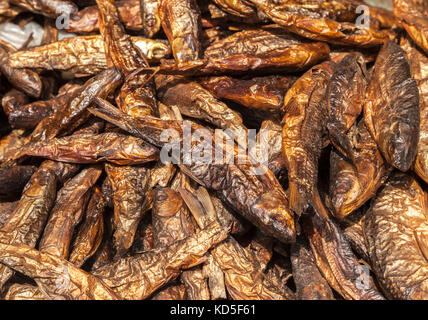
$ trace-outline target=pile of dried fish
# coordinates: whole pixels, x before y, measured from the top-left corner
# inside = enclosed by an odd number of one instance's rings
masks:
[[[388,10],[357,0],[75,0],[0,0],[0,86],[2,110],[0,118],[0,298],[9,300],[82,299],[217,300],[222,299],[279,300],[312,299],[428,299],[428,2],[424,0],[395,0]]]

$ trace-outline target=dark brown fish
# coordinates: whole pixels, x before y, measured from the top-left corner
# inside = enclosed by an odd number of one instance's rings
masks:
[[[69,22],[65,29],[69,32],[74,33],[88,33],[100,30],[99,29],[99,11],[97,6],[91,6],[93,5],[84,8],[75,14],[75,15]],[[140,0],[118,0],[116,3],[119,15],[121,21],[127,29],[138,31],[142,30],[145,26],[144,20],[142,20],[141,13],[145,6],[140,6]],[[91,4],[95,3],[94,0]],[[141,2],[147,2],[145,0]]]
[[[334,72],[334,62],[330,61],[314,67],[307,72],[300,78],[296,82],[287,93],[284,99],[284,107],[285,115],[283,121],[282,142],[283,154],[286,160],[288,172],[290,199],[290,207],[295,213],[299,215],[303,213],[309,204],[315,205],[315,199],[318,193],[317,189],[318,171],[318,161],[321,154],[328,116],[328,110],[326,96],[327,86]]]
[[[103,37],[108,67],[114,66],[118,68],[125,77],[125,81],[116,99],[116,102],[121,110],[132,116],[142,117],[149,114],[156,114],[156,102],[153,82],[148,74],[138,73],[134,73],[138,68],[150,66],[142,53],[132,41],[130,36],[126,34],[124,29],[119,19],[118,11],[114,0],[96,0],[100,11],[100,16],[102,21],[100,31]]]
[[[397,45],[394,42],[390,41],[384,45],[377,58],[367,90],[364,106],[365,123],[371,134],[374,138],[383,156],[389,164],[402,171],[407,171],[413,163],[417,154],[417,149],[419,137],[420,116],[419,97],[419,92],[416,81],[411,76],[409,64],[407,60],[405,52]]]
[[[106,53],[102,36],[98,35],[90,35],[86,36],[79,36],[68,38],[46,45],[19,51],[9,55],[9,64],[14,68],[42,68],[48,70],[59,70],[71,72],[77,77],[95,75],[108,68]],[[155,62],[170,55],[170,47],[162,42],[135,36],[130,38],[133,45],[141,51],[149,62]]]
[[[30,178],[33,174],[36,171],[37,167],[29,165],[16,165],[18,166],[13,166],[9,168],[4,167],[4,168],[0,167],[0,195],[8,195],[19,194],[27,183]]]
[[[225,104],[213,97],[212,94],[195,81],[191,81],[174,77],[159,76],[156,80],[157,88],[157,95],[161,102],[168,106],[176,105],[182,114],[194,118],[203,120],[212,124],[218,128],[224,129],[228,129],[235,133],[239,133],[246,130],[241,117],[238,113],[230,108]]]
[[[385,299],[373,283],[367,268],[362,267],[357,258],[353,252],[342,231],[328,216],[326,212],[321,214],[316,213],[307,213],[301,216],[303,230],[307,236],[319,270],[331,287],[345,299],[350,300],[383,300]],[[321,206],[321,210],[326,210]]]
[[[253,78],[249,80],[233,78],[226,76],[214,77],[203,79],[199,83],[208,90],[215,96],[220,99],[226,99],[240,104],[246,107],[258,110],[263,111],[266,116],[270,116],[270,114],[275,113],[280,114],[283,106],[283,100],[285,95],[288,90],[297,79],[293,76],[270,76]]]
[[[37,101],[27,104],[21,104],[17,106],[9,112],[8,117],[9,122],[14,128],[18,128],[31,129],[37,126],[39,122],[46,118],[56,111],[62,104],[66,104],[70,102],[70,100],[74,98],[74,93],[81,88],[79,85],[74,85],[65,92],[60,94],[53,98],[48,100],[41,100]]]
[[[367,72],[363,56],[358,53],[350,53],[343,58],[335,67],[335,72],[332,77],[328,86],[327,94],[329,117],[327,126],[329,131],[330,140],[335,146],[339,150],[345,155],[350,157],[349,142],[345,136],[347,132],[354,123],[362,111],[366,88],[368,81]]]
[[[95,134],[87,133],[79,134],[75,134],[66,137],[53,139],[47,141],[26,145],[16,157],[27,155],[46,158],[57,161],[76,163],[89,163],[108,162],[121,165],[137,165],[156,160],[159,158],[159,150],[155,147],[138,138],[133,137],[113,132],[105,132],[107,133]]]
[[[330,158],[330,180],[329,193],[331,204],[335,217],[341,219],[350,214],[361,206],[370,199],[375,196],[377,191],[383,184],[391,171],[391,167],[386,163],[380,152],[376,143],[365,126],[363,119],[358,124],[350,130],[346,138],[351,142],[351,155],[352,161],[345,159],[339,152],[332,150]]]
[[[69,255],[69,250],[75,228],[81,221],[85,212],[92,188],[103,171],[100,167],[90,167],[83,170],[74,177],[66,182],[62,188],[58,191],[55,204],[51,211],[42,236],[39,243],[38,247],[41,252],[67,259]]]
[[[111,164],[106,164],[105,167],[113,192],[114,216],[114,226],[113,243],[116,257],[122,257],[128,250],[131,246],[139,223],[145,213],[143,206],[145,195],[147,191],[150,174],[149,170],[143,167],[131,167],[129,166],[123,167]]]
[[[296,286],[296,298],[304,300],[334,300],[333,293],[327,282],[323,277],[318,269],[312,252],[305,238],[301,237],[293,245],[291,249],[291,257],[293,276],[294,282]]]
[[[60,134],[65,134],[72,131],[88,119],[89,115],[86,111],[94,98],[98,96],[105,97],[117,87],[121,81],[121,75],[117,68],[109,68],[90,79],[78,90],[73,94],[73,98],[66,104],[61,105],[56,111],[48,117],[42,120],[33,131],[30,138],[31,143],[48,140],[54,138]]]
[[[232,299],[245,300],[286,300],[293,299],[293,295],[291,291],[284,288],[277,287],[273,285],[271,280],[264,277],[262,267],[259,261],[252,251],[242,247],[236,240],[231,237],[211,250],[211,254],[218,264],[221,269],[224,273],[224,279],[227,290]],[[203,206],[202,203],[210,202],[208,194],[200,194],[196,197],[186,190],[180,189],[180,193],[188,206],[192,214],[201,229],[211,223],[218,224],[217,218],[212,216],[216,212],[210,212],[207,205]]]
[[[410,39],[406,38],[402,38],[400,45],[406,52],[409,63],[412,76],[416,81],[419,89],[420,105],[420,130],[417,155],[414,167],[415,172],[428,184],[428,57],[416,47]]]
[[[13,269],[35,280],[43,293],[45,293],[50,299],[75,300],[117,300],[122,298],[116,294],[100,280],[96,277],[78,268],[71,263],[61,258],[51,255],[47,253],[43,253],[25,244],[7,244],[0,242],[0,253],[1,251],[0,261],[3,265]]]
[[[94,187],[93,192],[87,206],[84,220],[79,228],[76,236],[72,244],[69,257],[69,261],[79,268],[96,252],[100,245],[103,237],[104,229],[103,214],[105,210],[105,204],[101,192],[98,187]]]
[[[11,84],[28,95],[36,98],[40,96],[42,92],[42,82],[38,74],[32,70],[26,69],[19,69],[11,66],[9,57],[12,53],[16,52],[16,48],[4,41],[0,40],[0,70],[2,74],[6,77]]]
[[[50,211],[54,204],[56,193],[57,180],[63,181],[74,174],[79,168],[75,165],[49,161],[45,161],[33,175],[25,187],[18,205],[0,230],[0,241],[4,244],[25,244],[34,247],[42,232]],[[13,275],[13,271],[4,265],[0,265],[0,287],[3,287],[7,280]]]
[[[182,158],[182,149],[178,160],[182,159],[180,168],[193,179],[205,187],[219,192],[223,199],[227,203],[237,212],[249,220],[264,232],[271,235],[284,242],[294,241],[295,237],[294,220],[289,209],[286,195],[276,178],[270,170],[262,165],[261,168],[265,174],[258,175],[256,167],[251,162],[247,155],[238,159],[238,149],[236,145],[232,153],[226,149],[223,140],[215,143],[220,144],[221,150],[226,150],[225,156],[235,160],[231,163],[221,164],[211,163],[203,163],[193,160],[188,164],[188,160]],[[163,120],[152,117],[146,117],[142,119],[136,119],[126,115],[102,100],[98,99],[97,102],[102,109],[90,110],[96,115],[114,124],[136,136],[144,139],[148,142],[160,147],[166,146],[160,137],[165,129],[174,129],[178,136],[174,137],[175,142],[181,143],[183,136],[183,122]],[[206,142],[212,143],[212,133],[208,130],[196,124],[191,124],[194,130],[199,129]],[[193,134],[191,140],[185,143],[190,143],[189,150],[199,149],[197,139]],[[196,151],[192,151],[193,156]]]

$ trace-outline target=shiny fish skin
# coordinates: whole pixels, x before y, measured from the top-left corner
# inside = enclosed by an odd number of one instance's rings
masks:
[[[419,89],[420,103],[420,130],[417,155],[414,165],[414,171],[428,184],[428,57],[421,52],[413,43],[409,38],[402,38],[400,45],[406,52],[409,63],[412,76],[416,81]]]
[[[256,7],[276,23],[283,27],[289,31],[310,39],[320,41],[325,41],[333,44],[358,46],[367,47],[372,47],[381,45],[394,35],[386,31],[379,31],[365,28],[363,29],[358,28],[355,24],[347,22],[338,22],[328,17],[324,17],[317,14],[313,18],[298,6],[294,9],[292,3],[291,6],[277,6],[270,4],[271,0],[250,0]]]
[[[61,163],[50,161],[45,161],[33,175],[25,187],[18,205],[0,230],[0,242],[7,244],[25,244],[34,247],[43,229],[50,210],[54,204],[56,193],[57,180],[63,181],[78,171],[75,165]],[[0,287],[3,287],[7,280],[13,275],[13,271],[2,264],[0,267]]]
[[[85,218],[77,233],[70,250],[69,261],[77,267],[81,267],[97,250],[101,243],[104,232],[104,226],[103,215],[106,206],[101,193],[98,187],[94,187],[94,191],[90,199],[86,209]]]
[[[194,163],[180,167],[186,169],[186,173],[206,187],[220,192],[223,199],[237,212],[249,220],[264,232],[273,236],[282,242],[293,242],[295,238],[295,229],[291,211],[288,208],[288,203],[286,195],[273,173],[267,168],[265,175],[254,175],[254,167],[250,164],[250,160],[246,157],[245,164],[239,164],[237,159],[231,164],[222,165]],[[160,135],[163,129],[170,128],[176,130],[180,135],[180,141],[182,137],[181,122],[163,120],[152,117],[146,117],[142,119],[135,119],[124,114],[98,99],[97,103],[102,109],[92,109],[91,112],[116,125],[136,136],[140,137],[148,142],[161,147],[164,143],[160,141]],[[237,157],[237,151],[235,150],[233,157]],[[201,127],[194,125],[194,130]],[[190,145],[195,148],[195,141]]]
[[[90,35],[88,36],[78,36],[69,38],[46,45],[19,51],[10,55],[9,60],[10,66],[16,68],[43,68],[49,70],[60,70],[72,72],[77,76],[83,76],[94,75],[108,68],[102,36],[98,35]],[[140,37],[131,37],[132,43],[141,50],[150,63],[166,57],[170,54],[170,48],[163,43],[155,40],[147,39]]]
[[[321,153],[328,115],[327,104],[325,98],[327,86],[334,72],[334,62],[326,62],[322,64],[314,67],[307,72],[300,78],[296,82],[289,90],[284,99],[284,105],[285,115],[283,120],[282,141],[282,146],[283,154],[286,160],[288,172],[290,197],[290,207],[297,215],[301,215],[310,202],[314,205],[314,200],[318,192],[316,188],[316,183],[318,176],[318,161]]]
[[[372,202],[369,210],[363,219],[363,228],[366,242],[374,271],[388,297],[396,299],[428,299],[428,258],[428,249],[427,245],[428,231],[428,198],[426,193],[413,177],[402,173],[396,173]]]
[[[88,163],[109,162],[120,165],[135,165],[157,160],[159,157],[159,150],[151,145],[140,139],[113,132],[108,132],[99,134],[75,134],[66,137],[53,139],[46,141],[28,145],[21,150],[17,157],[27,155],[47,158],[51,160],[74,163]]]
[[[73,300],[119,300],[121,297],[116,294],[100,280],[94,276],[76,267],[71,263],[58,257],[45,253],[43,253],[25,244],[6,244],[0,241],[0,251],[2,254],[0,258],[0,262],[29,277],[35,279],[41,289],[50,299]]]
[[[361,112],[363,108],[364,98],[368,80],[367,72],[363,56],[358,53],[350,53],[341,60],[335,67],[335,72],[332,77],[328,86],[327,95],[329,113],[328,128],[331,141],[335,146],[339,150],[345,155],[351,157],[348,153],[346,142],[341,142],[346,139],[345,134],[354,123]]]
[[[402,23],[405,29],[409,35],[418,45],[418,46],[424,50],[425,54],[428,54],[428,16],[427,18],[428,10],[428,5],[426,1],[420,0],[394,0],[393,11],[395,15]]]
[[[362,119],[358,124],[350,130],[346,138],[350,140],[352,145],[351,154],[351,160],[345,159],[338,151],[332,151],[330,158],[330,186],[329,194],[334,216],[341,219],[350,214],[361,206],[367,201],[376,195],[377,190],[382,186],[392,169],[384,160],[374,140],[365,125]]]
[[[86,209],[86,206],[89,199],[91,189],[98,179],[102,172],[101,167],[90,167],[85,169],[64,184],[63,188],[58,191],[55,204],[51,211],[38,246],[41,252],[46,253],[66,259],[68,259],[70,246],[74,230],[81,221]]]
[[[387,162],[396,168],[402,171],[407,171],[414,162],[417,152],[417,148],[419,137],[420,116],[419,99],[419,91],[415,80],[411,77],[409,65],[404,51],[397,45],[394,42],[390,41],[384,45],[377,58],[367,90],[364,106],[364,110],[365,124],[378,145],[381,152]]]
[[[215,225],[211,225],[192,236],[176,242],[168,247],[157,249],[131,257],[123,258],[117,261],[97,269],[92,272],[93,275],[100,279],[115,292],[125,299],[143,299],[149,296],[156,290],[168,282],[182,270],[198,265],[204,261],[205,253],[214,246],[226,239],[228,231]]]
[[[200,38],[201,28],[200,11],[196,2],[196,0],[159,0],[159,14],[161,21],[162,27],[169,40],[175,60],[180,63],[199,59],[202,56]]]

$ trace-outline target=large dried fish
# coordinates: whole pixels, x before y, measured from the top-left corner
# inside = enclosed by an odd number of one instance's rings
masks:
[[[95,187],[86,209],[85,218],[78,231],[71,248],[69,257],[69,261],[78,267],[81,267],[98,249],[101,243],[104,231],[103,215],[105,208],[105,204],[101,192],[98,187]]]
[[[231,130],[234,133],[238,134],[246,130],[241,117],[238,113],[231,109],[225,104],[213,97],[209,92],[196,82],[172,77],[159,76],[156,80],[157,86],[157,94],[159,98],[165,105],[169,106],[176,105],[182,114],[197,119],[201,119],[210,123],[219,128]]]
[[[420,116],[419,97],[419,91],[415,80],[411,77],[409,65],[404,51],[397,45],[394,42],[390,41],[384,45],[377,58],[369,85],[368,86],[364,107],[365,117],[365,123],[371,134],[377,143],[382,154],[388,163],[402,171],[407,171],[413,163],[416,156],[419,137]]]
[[[307,242],[304,238],[300,238],[292,247],[291,252],[291,259],[293,271],[293,278],[296,285],[296,295],[298,299],[307,300],[333,300],[334,298],[332,291],[327,282],[322,276],[315,262],[315,259]]]
[[[96,277],[76,267],[71,263],[65,260],[47,253],[43,253],[25,244],[6,244],[0,241],[0,253],[1,251],[0,261],[3,265],[7,266],[27,276],[36,280],[43,293],[51,299],[84,300],[117,300],[122,298],[116,294],[100,280]]]
[[[77,76],[83,76],[94,75],[106,69],[107,65],[106,53],[102,36],[98,35],[92,35],[90,36],[78,36],[66,39],[46,45],[20,51],[10,54],[9,59],[9,65],[14,68],[41,68],[49,70],[60,70],[72,72]],[[130,37],[133,45],[139,49],[150,62],[154,62],[166,57],[170,54],[170,48],[162,42],[140,37]]]
[[[414,178],[402,173],[396,173],[389,181],[384,188],[372,202],[369,210],[363,219],[363,229],[373,269],[386,295],[391,298],[400,299],[428,299],[428,248],[427,244],[428,234],[428,196]]]
[[[428,184],[428,57],[415,47],[409,38],[403,38],[400,45],[406,52],[409,63],[412,76],[416,81],[419,89],[420,105],[420,130],[417,155],[414,167],[415,172]]]
[[[318,193],[317,189],[318,171],[318,162],[322,149],[328,115],[326,96],[327,85],[333,75],[334,69],[334,62],[326,62],[322,64],[314,67],[307,72],[300,78],[296,82],[287,93],[284,99],[284,109],[286,113],[283,120],[282,142],[283,150],[283,154],[286,159],[288,172],[290,199],[290,208],[299,215],[302,214],[309,203],[315,206],[315,198]]]
[[[159,16],[161,20],[162,27],[169,40],[175,60],[178,62],[184,62],[196,60],[202,57],[200,39],[201,28],[200,13],[196,0],[159,0]]]
[[[1,40],[0,41],[0,71],[8,80],[12,84],[17,88],[21,90],[27,94],[34,97],[39,97],[42,92],[42,83],[40,78],[38,74],[32,70],[26,69],[20,69],[11,66],[11,62],[9,56],[17,50],[13,46]]]
[[[74,134],[70,136],[48,140],[28,145],[22,148],[17,157],[27,155],[47,158],[51,160],[74,163],[87,163],[108,162],[121,165],[135,165],[157,160],[159,157],[159,150],[153,146],[140,139],[113,132],[105,132],[107,133],[95,134],[88,133],[78,134]]]

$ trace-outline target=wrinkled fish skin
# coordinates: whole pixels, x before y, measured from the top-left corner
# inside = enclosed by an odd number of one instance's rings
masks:
[[[246,107],[264,111],[268,111],[265,113],[278,113],[282,108],[284,96],[293,83],[295,82],[296,78],[292,76],[287,77],[281,76],[276,76],[258,77],[248,80],[238,79],[226,76],[220,77],[213,77],[200,80],[200,84],[215,96],[220,99],[227,99],[238,103]]]
[[[282,146],[283,154],[287,162],[290,194],[290,208],[298,215],[302,214],[310,202],[314,203],[313,201],[317,193],[316,187],[318,176],[318,161],[321,153],[328,115],[327,104],[325,98],[327,85],[333,73],[334,62],[326,62],[322,64],[314,67],[307,72],[300,78],[296,82],[287,93],[284,99],[284,105],[285,115],[283,119],[282,142]]]
[[[103,215],[106,206],[101,192],[98,187],[95,187],[88,204],[85,215],[85,219],[79,229],[71,247],[69,261],[78,267],[81,267],[97,250],[101,244],[102,239],[104,232],[104,226]]]
[[[51,299],[64,300],[119,300],[121,297],[116,294],[100,280],[94,276],[76,267],[71,263],[61,258],[45,253],[43,253],[25,244],[15,244],[15,245],[0,243],[0,252],[2,252],[0,259],[1,263],[23,274],[36,280],[41,291]]]
[[[76,121],[79,125],[78,118],[86,120],[90,115],[82,116],[94,98],[98,96],[105,97],[117,87],[121,81],[121,75],[118,69],[113,67],[105,70],[89,80],[78,90],[74,94],[72,99],[66,104],[60,106],[58,110],[40,122],[31,134],[30,139],[31,143],[48,140],[54,138],[60,134],[75,129]]]
[[[302,216],[302,226],[307,236],[318,267],[320,271],[331,287],[341,295],[344,299],[351,300],[383,300],[385,299],[365,273],[358,260],[354,254],[341,229],[330,219],[315,213],[309,213]]]
[[[183,62],[192,61],[202,57],[200,40],[201,29],[200,10],[195,0],[159,0],[159,14],[163,29],[168,38],[171,45],[174,57],[177,62]]]
[[[176,242],[168,247],[156,249],[148,252],[125,258],[104,266],[93,271],[92,274],[103,281],[106,285],[112,289],[125,299],[143,299],[149,296],[156,290],[167,283],[173,278],[182,270],[195,266],[201,263],[205,260],[204,256],[209,249],[226,239],[228,233],[225,228],[221,228],[212,224],[205,229],[187,238]]]
[[[331,206],[335,217],[341,219],[350,214],[361,206],[371,198],[375,196],[377,191],[385,181],[391,170],[391,166],[386,163],[379,150],[376,143],[366,127],[362,119],[356,126],[350,129],[346,137],[351,143],[352,160],[346,159],[339,152],[332,150],[330,157],[330,177],[329,194]]]
[[[340,22],[333,20],[336,12],[344,12],[334,8],[325,15],[321,15],[315,11],[307,12],[304,7],[306,0],[301,4],[296,4],[293,0],[289,6],[288,4],[280,6],[270,3],[274,0],[250,0],[250,3],[254,4],[257,8],[265,14],[273,21],[287,30],[307,38],[320,41],[325,41],[334,44],[350,45],[366,47],[370,47],[382,45],[386,41],[393,35],[388,32],[366,28],[362,29],[357,27],[354,23],[344,22]],[[316,5],[327,7],[329,2],[321,1],[314,4]]]
[[[412,176],[401,173],[396,173],[372,202],[369,210],[363,219],[363,229],[373,269],[383,288],[388,297],[395,299],[409,299],[424,300],[428,299],[428,219],[427,215],[428,209],[428,198],[427,194]]]
[[[353,124],[362,111],[365,92],[367,84],[367,71],[365,66],[364,57],[359,53],[350,53],[343,58],[335,67],[335,72],[332,77],[328,86],[327,94],[329,114],[328,124],[328,128],[331,142],[335,145],[337,149],[341,150],[346,147],[346,141],[344,147],[341,143],[346,133]],[[346,149],[344,155],[351,156],[346,153]]]
[[[419,137],[420,116],[419,97],[419,91],[415,80],[411,77],[409,65],[404,51],[397,45],[393,42],[389,40],[383,47],[378,55],[367,91],[364,107],[365,124],[378,145],[381,152],[387,162],[396,168],[402,171],[407,171],[413,163],[416,156]]]
[[[58,180],[63,181],[74,174],[78,170],[75,165],[61,163],[50,161],[45,161],[33,175],[25,187],[19,203],[6,222],[5,222],[0,230],[0,242],[8,244],[18,244],[22,243],[34,247],[43,229],[50,211],[54,203],[56,195],[56,188]],[[0,287],[2,287],[9,278],[13,275],[13,271],[4,265],[0,265]]]
[[[75,228],[80,222],[85,212],[87,201],[89,200],[90,192],[92,187],[98,179],[102,172],[101,167],[90,167],[83,170],[77,175],[68,181],[57,194],[56,203],[51,211],[38,247],[40,251],[66,259],[68,258],[70,245]]]
[[[105,0],[101,1],[97,0],[97,4],[100,10],[100,15],[102,22],[100,30],[103,37],[108,66],[114,66],[118,68],[126,78],[124,83],[116,99],[117,104],[121,110],[131,115],[141,117],[146,115],[155,113],[156,107],[156,102],[154,89],[152,80],[150,80],[149,75],[141,73],[132,73],[137,69],[143,67],[148,67],[149,65],[145,57],[142,53],[132,41],[129,35],[127,35],[119,19],[118,11],[114,0]]]
[[[108,162],[121,165],[137,165],[156,160],[159,158],[159,150],[151,145],[140,139],[113,132],[105,132],[107,133],[95,134],[88,133],[79,134],[75,134],[66,137],[53,139],[28,145],[21,150],[17,157],[28,155],[42,157],[57,161],[73,163],[89,163]]]
[[[267,167],[264,175],[254,175],[254,168],[247,156],[243,159],[237,159],[238,155],[237,146],[231,156],[235,157],[234,163],[221,165],[215,163],[207,164],[196,161],[186,164],[180,161],[187,175],[205,187],[219,192],[223,199],[227,203],[235,210],[261,229],[264,233],[269,234],[283,242],[295,242],[295,231],[293,215],[288,206],[287,196],[273,173]],[[141,138],[152,144],[162,147],[165,143],[161,141],[160,136],[164,129],[169,128],[176,130],[179,135],[179,143],[183,138],[182,121],[163,120],[153,117],[146,117],[142,119],[136,119],[126,115],[110,105],[98,99],[96,104],[103,109],[91,109],[92,113],[114,124],[136,136]],[[212,135],[209,131],[203,130],[204,141],[212,141]],[[194,139],[189,143],[191,148],[198,148],[197,143]],[[193,130],[202,128],[198,125],[192,124]],[[223,150],[226,146],[220,145]],[[210,133],[210,137],[205,136]],[[179,155],[181,160],[183,155]]]
[[[406,53],[410,66],[412,76],[416,81],[418,85],[420,96],[420,130],[418,146],[418,151],[414,167],[414,171],[428,184],[428,57],[416,47],[410,39],[406,38],[402,38],[400,45]]]
[[[428,28],[428,3],[423,0],[394,0],[393,11],[397,18],[401,20],[405,29],[412,39],[428,54],[428,34],[427,36]]]
[[[74,17],[70,21],[66,29],[66,31],[73,33],[90,33],[99,30],[99,11],[97,6],[88,6],[76,13]],[[140,0],[118,0],[116,2],[121,22],[124,24],[127,29],[137,31],[143,29],[143,24],[140,9]],[[94,0],[91,4],[95,2]]]
[[[321,275],[315,262],[315,259],[307,242],[304,238],[300,238],[292,245],[291,252],[291,258],[293,274],[293,278],[296,285],[296,298],[304,300],[335,300],[332,291],[327,282]]]
[[[108,68],[102,35],[91,35],[87,36],[79,36],[68,38],[46,45],[18,51],[9,55],[9,65],[14,68],[41,68],[49,70],[60,70],[72,72],[78,77],[94,75]],[[164,43],[154,40],[134,36],[130,37],[133,44],[141,50],[149,62],[154,62],[166,57],[170,54],[170,48]]]
[[[41,96],[43,84],[38,74],[32,70],[26,69],[20,69],[12,67],[8,56],[17,50],[11,45],[1,40],[0,41],[0,71],[16,88],[21,90],[28,95],[37,98]]]
[[[191,117],[204,120],[214,125],[219,128],[225,129],[229,129],[237,133],[241,130],[245,130],[241,116],[225,104],[213,97],[210,92],[205,89],[196,82],[161,76],[156,79],[157,84],[157,94],[159,98],[165,105],[169,106],[176,105],[182,114]]]

